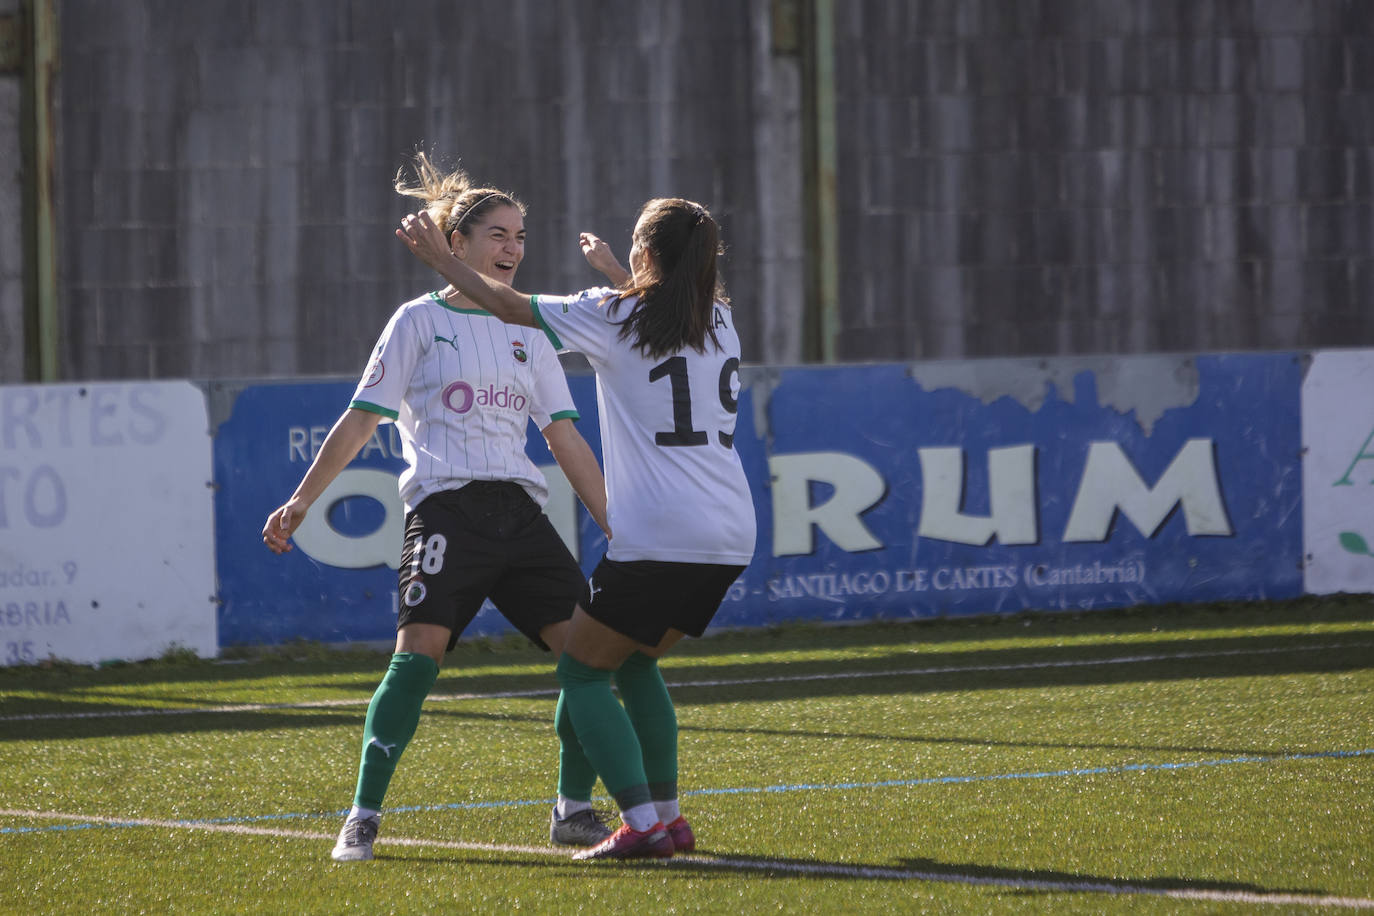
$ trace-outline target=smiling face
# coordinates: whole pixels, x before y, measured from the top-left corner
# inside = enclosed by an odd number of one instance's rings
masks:
[[[523,216],[517,207],[504,204],[495,207],[468,226],[463,226],[467,234],[460,230],[454,230],[450,241],[455,255],[476,271],[510,286],[524,255],[526,233]]]

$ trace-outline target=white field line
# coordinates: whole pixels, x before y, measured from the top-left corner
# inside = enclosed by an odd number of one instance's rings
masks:
[[[0,816],[74,821],[132,827],[148,827],[189,830],[292,839],[333,841],[337,837],[333,834],[197,821],[79,815],[70,813],[15,810],[0,810]],[[386,836],[383,845],[447,848],[461,850],[548,855],[568,855],[553,847],[544,847],[418,839]]]
[[[808,682],[845,679],[921,676],[981,672],[1035,670],[1132,664],[1151,662],[1337,650],[1341,649],[1374,647],[1370,641],[1306,646],[1168,653],[1070,660],[990,665],[953,666],[785,675],[763,677],[669,682],[670,688],[689,688]],[[370,697],[274,704],[240,704],[204,707],[148,708],[101,711],[38,713],[0,716],[0,722],[127,718],[157,716],[200,715],[365,706],[370,702]],[[557,695],[558,687],[521,690],[430,695],[425,702],[443,702]]]
[[[1150,887],[1126,883],[1053,881],[1032,878],[994,877],[870,866],[850,866],[837,863],[804,863],[763,859],[739,859],[696,854],[677,857],[665,864],[679,863],[687,867],[700,866],[747,872],[781,872],[797,875],[956,884],[1067,893],[1095,893],[1160,897],[1170,899],[1261,905],[1374,909],[1374,899],[1367,898],[1204,889]],[[38,811],[0,810],[0,816],[33,819],[54,819],[128,826],[176,829],[327,842],[334,840],[334,834],[203,822],[140,818],[121,818]],[[512,853],[567,858],[571,851],[551,847],[508,845],[387,836],[378,845],[451,849],[469,851]]]

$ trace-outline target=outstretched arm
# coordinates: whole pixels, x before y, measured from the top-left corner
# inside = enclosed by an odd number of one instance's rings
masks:
[[[528,295],[520,293],[502,283],[488,278],[470,268],[453,254],[442,232],[435,224],[426,210],[404,217],[396,234],[419,259],[438,272],[466,297],[504,322],[532,327],[536,326]]]
[[[284,504],[269,515],[262,532],[264,544],[275,553],[282,554],[291,550],[290,537],[304,520],[311,505],[357,454],[362,447],[371,437],[382,418],[377,414],[351,407],[339,419],[330,431],[315,458],[292,497]]]

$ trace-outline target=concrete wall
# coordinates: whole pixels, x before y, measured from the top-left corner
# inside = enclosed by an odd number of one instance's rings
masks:
[[[512,189],[530,205],[528,253],[517,284],[532,291],[570,291],[596,283],[577,246],[578,230],[596,230],[624,252],[638,206],[650,196],[686,195],[713,207],[731,245],[725,275],[757,359],[788,338],[786,315],[802,307],[790,263],[800,256],[797,224],[770,219],[779,199],[799,195],[796,145],[786,137],[795,100],[773,107],[773,83],[787,78],[770,55],[768,3],[725,0],[682,2],[415,2],[234,0],[193,3],[67,0],[62,5],[62,232],[72,254],[61,270],[71,376],[214,376],[356,372],[397,303],[439,284],[391,235],[407,204],[390,189],[395,171],[419,145],[461,164],[478,180]],[[765,324],[758,303],[779,302]]]
[[[417,145],[457,158],[478,178],[513,189],[529,202],[530,247],[517,283],[528,290],[572,290],[593,281],[573,242],[578,229],[595,229],[624,250],[635,208],[649,195],[676,194],[702,199],[721,217],[729,250],[725,270],[751,361],[783,364],[800,358],[803,305],[799,58],[774,36],[793,0],[410,0],[400,5],[361,0],[60,1],[58,220],[64,378],[229,377],[356,372],[395,303],[435,284],[390,235],[406,204],[390,190],[391,177]],[[841,359],[863,360],[1374,345],[1374,26],[1374,5],[1358,0],[847,0],[835,3]],[[17,290],[0,284],[0,357],[10,359]],[[0,240],[12,237],[17,214],[0,207]],[[0,144],[8,142],[4,117],[9,81],[0,78]]]
[[[1374,4],[1354,0],[854,0],[836,3],[843,332],[838,350],[842,358],[1138,352],[1368,345],[1374,338],[1374,32]]]
[[[0,72],[0,384],[18,382],[25,380],[24,297],[23,275],[24,251],[22,231],[23,195],[23,176],[21,170],[21,73]],[[0,17],[18,16],[19,0],[0,0]]]

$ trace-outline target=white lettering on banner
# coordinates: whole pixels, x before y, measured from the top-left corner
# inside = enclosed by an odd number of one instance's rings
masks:
[[[1063,542],[1101,542],[1106,540],[1114,514],[1119,510],[1147,537],[1152,537],[1177,505],[1182,507],[1187,531],[1190,536],[1231,536],[1233,532],[1220,494],[1212,440],[1198,438],[1185,443],[1153,488],[1148,488],[1116,442],[1095,442],[1091,444],[1083,475],[1063,537]]]
[[[1124,560],[1118,563],[1103,563],[1099,561],[1089,564],[1080,564],[1064,567],[1047,567],[1043,565],[1029,564],[1025,567],[1025,581],[1032,587],[1052,587],[1112,584],[1142,584],[1145,579],[1145,568],[1143,562],[1136,560]]]
[[[1229,536],[1234,533],[1220,492],[1212,439],[1188,439],[1153,487],[1147,486],[1116,442],[1092,442],[1062,541],[1067,542],[1106,542],[1117,510],[1151,538],[1175,508],[1181,506],[1189,536]],[[837,546],[850,553],[884,547],[859,517],[886,494],[886,482],[878,471],[858,457],[833,452],[775,455],[768,460],[772,477],[774,556],[807,555],[814,552],[814,528],[818,528]],[[923,503],[917,531],[918,536],[981,547],[995,538],[1004,546],[1039,543],[1034,445],[1022,445],[988,450],[989,515],[982,517],[964,513],[964,460],[962,448],[920,448]],[[820,506],[809,506],[810,483],[828,483],[836,491]]]
[[[298,426],[289,427],[287,431],[288,462],[313,462],[330,430],[329,426],[315,425],[310,427]],[[403,459],[403,448],[396,426],[392,423],[380,423],[367,442],[362,446],[358,457],[365,459],[377,455],[386,458]]]
[[[959,509],[963,501],[964,450],[956,447],[917,449],[921,464],[923,501],[918,530],[918,536],[978,546],[987,545],[995,536],[1002,545],[1035,544],[1039,539],[1035,497],[1035,447],[1030,445],[988,449],[989,515],[985,517],[966,514]]]
[[[347,569],[359,569],[385,565],[393,569],[398,569],[400,548],[404,535],[405,509],[398,492],[397,475],[391,471],[351,468],[341,472],[319,498],[293,536],[297,546],[313,560],[331,566]],[[548,484],[549,498],[543,509],[575,558],[579,555],[576,495],[566,477],[556,464],[541,468]],[[384,511],[383,521],[374,531],[359,536],[346,535],[329,522],[330,510],[340,501],[355,497],[368,497],[381,504]]]
[[[1106,542],[1114,514],[1119,511],[1148,537],[1153,536],[1176,506],[1182,506],[1189,536],[1232,534],[1217,477],[1211,439],[1192,439],[1185,443],[1153,488],[1146,485],[1116,442],[1092,442],[1063,542]],[[771,456],[774,557],[813,554],[816,528],[846,553],[884,548],[859,517],[886,495],[887,482],[873,466],[856,456],[831,451]],[[995,537],[1004,546],[1039,543],[1034,446],[1020,445],[988,450],[989,514],[983,518],[962,512],[964,456],[958,448],[921,449],[923,505],[917,535],[981,547]],[[393,471],[349,469],[339,475],[295,534],[296,543],[315,561],[343,568],[397,567],[404,517]],[[1021,581],[1035,585],[1066,585],[1070,578],[1021,572],[1012,566],[887,571],[883,582],[840,580],[831,574],[770,581],[770,599],[935,590],[1015,587]],[[545,511],[576,558],[579,554],[576,494],[556,464],[541,467],[550,488]],[[375,531],[363,536],[344,535],[328,523],[329,508],[352,496],[371,497],[384,506],[385,520]],[[311,460],[326,427],[292,427],[287,438],[292,460]],[[829,484],[835,491],[820,505],[810,505],[811,483]],[[4,522],[4,474],[0,468],[0,528]],[[376,450],[399,449],[374,437]]]
[[[323,492],[294,534],[295,543],[306,555],[323,564],[348,569],[369,568],[384,564],[395,570],[399,564],[399,551],[404,535],[404,508],[398,495],[396,475],[391,472],[372,469],[344,469]],[[338,531],[329,521],[330,509],[341,500],[362,496],[377,500],[384,508],[384,519],[376,529],[365,535],[351,536]]]
[[[1018,572],[1013,566],[977,566],[975,567],[956,567],[936,569],[931,581],[936,591],[1013,588],[1018,584]]]
[[[376,453],[382,457],[399,459],[403,458],[403,452],[402,445],[398,430],[394,423],[385,423],[378,426],[371,437],[361,450],[360,457],[365,459]]]
[[[306,447],[309,439],[309,430],[304,427],[289,427],[288,432],[288,461],[293,462],[299,461],[308,462],[312,460]]]
[[[773,601],[805,597],[813,597],[836,601],[855,595],[885,595],[891,588],[892,576],[882,569],[874,572],[832,573],[788,576],[768,581],[768,600]]]
[[[897,592],[920,591],[925,591],[929,589],[930,585],[929,571],[925,569],[898,570],[895,579]]]
[[[849,552],[878,549],[884,546],[865,526],[859,515],[876,504],[886,494],[886,481],[878,470],[856,456],[837,452],[812,452],[769,457],[774,518],[773,556],[808,555],[814,551],[814,527],[821,529],[832,542]],[[827,483],[835,489],[829,500],[816,506],[810,505],[810,486],[812,482]]]
[[[953,592],[1012,589],[1024,584],[1031,588],[1057,588],[1086,585],[1143,584],[1145,577],[1144,563],[1136,558],[1114,563],[1098,562],[1055,567],[1031,563],[1020,569],[1012,565],[949,566],[890,570],[882,569],[854,572],[787,575],[767,581],[767,599],[772,602],[811,598],[841,603],[848,597],[934,591]]]

